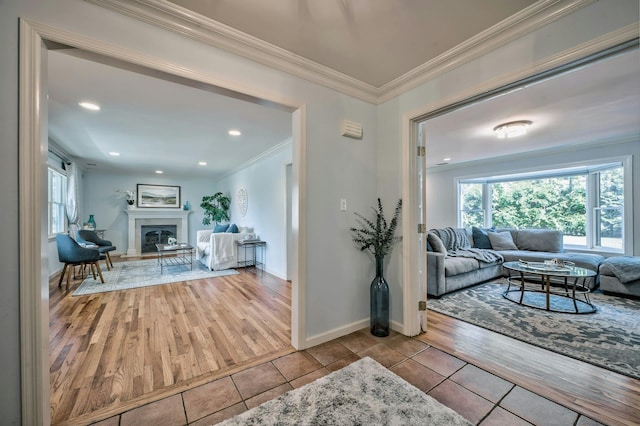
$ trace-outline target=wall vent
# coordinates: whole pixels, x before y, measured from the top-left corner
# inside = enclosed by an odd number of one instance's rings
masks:
[[[362,139],[363,129],[362,124],[347,120],[343,120],[341,124],[341,132],[342,136],[344,136],[356,139]]]

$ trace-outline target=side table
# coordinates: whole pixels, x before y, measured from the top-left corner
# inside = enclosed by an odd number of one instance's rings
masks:
[[[242,241],[238,240],[236,243],[238,250],[242,249],[244,252],[243,260],[238,260],[238,267],[242,267],[246,269],[246,267],[251,266],[262,269],[264,271],[266,263],[266,255],[265,253],[266,241],[258,240],[246,240]],[[247,253],[249,250],[253,255],[252,259],[247,259]],[[260,257],[256,256],[259,252]]]

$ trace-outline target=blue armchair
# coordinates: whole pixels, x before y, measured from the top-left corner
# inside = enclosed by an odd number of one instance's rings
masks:
[[[83,265],[81,266],[89,265],[94,278],[96,280],[96,270],[102,283],[104,283],[104,279],[98,262],[101,258],[101,253],[95,249],[83,248],[67,234],[57,234],[56,239],[59,261],[65,263],[58,284],[60,288],[66,272],[67,278],[66,287],[69,288],[69,284],[71,271],[67,271],[68,266]]]
[[[116,247],[112,245],[112,242],[108,240],[102,239],[93,231],[89,230],[78,230],[76,240],[80,243],[89,244],[93,244],[98,246],[98,251],[102,254],[106,254],[106,261],[107,269],[110,270],[113,265],[109,252],[116,250]]]

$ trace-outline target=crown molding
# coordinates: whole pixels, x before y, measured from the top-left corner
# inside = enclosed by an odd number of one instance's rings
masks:
[[[548,24],[581,8],[593,3],[598,0],[541,0],[528,7],[438,56],[380,87],[380,95],[377,103],[382,103],[400,95],[432,79],[464,64],[484,55],[493,50]]]
[[[298,77],[324,86],[373,104],[379,104],[404,93],[450,70],[476,58],[523,35],[590,4],[597,0],[541,0],[433,59],[380,87],[376,87],[295,54],[269,43],[165,0],[84,0],[151,24],[189,37]]]
[[[333,89],[371,103],[376,103],[379,93],[379,89],[371,85],[300,56],[250,35],[164,0],[84,0],[86,1],[168,30],[182,34],[194,39],[301,78]]]
[[[437,166],[439,165],[431,166],[426,168],[426,174],[432,174],[459,169],[465,169],[474,166],[486,164],[505,163],[511,162],[522,159],[528,159],[560,154],[575,151],[622,144],[627,143],[640,142],[640,138],[635,134],[630,136],[587,141],[578,141],[555,147],[552,147],[534,151],[530,151],[492,157],[476,160]]]
[[[639,39],[638,24],[631,24],[566,50],[557,53],[540,61],[530,64],[512,72],[500,75],[448,98],[441,99],[436,102],[421,106],[405,114],[407,120],[419,121],[434,111],[458,103],[476,96],[538,74],[567,64],[624,43]]]
[[[274,155],[286,149],[292,149],[293,145],[293,141],[292,138],[288,138],[283,141],[265,151],[235,167],[227,172],[215,177],[216,180],[219,181],[228,177],[259,162],[264,159]]]

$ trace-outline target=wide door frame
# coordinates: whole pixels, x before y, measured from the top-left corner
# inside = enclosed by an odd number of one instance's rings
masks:
[[[20,270],[21,378],[22,424],[50,425],[49,366],[49,293],[47,239],[43,232],[47,225],[47,194],[46,171],[47,148],[46,71],[47,43],[57,43],[111,58],[246,95],[280,105],[292,111],[292,145],[293,157],[292,180],[293,186],[292,197],[293,259],[291,342],[296,349],[303,349],[306,341],[305,273],[306,215],[306,107],[303,102],[257,88],[222,80],[210,73],[203,73],[174,63],[21,18],[20,23],[19,144],[19,200]]]

